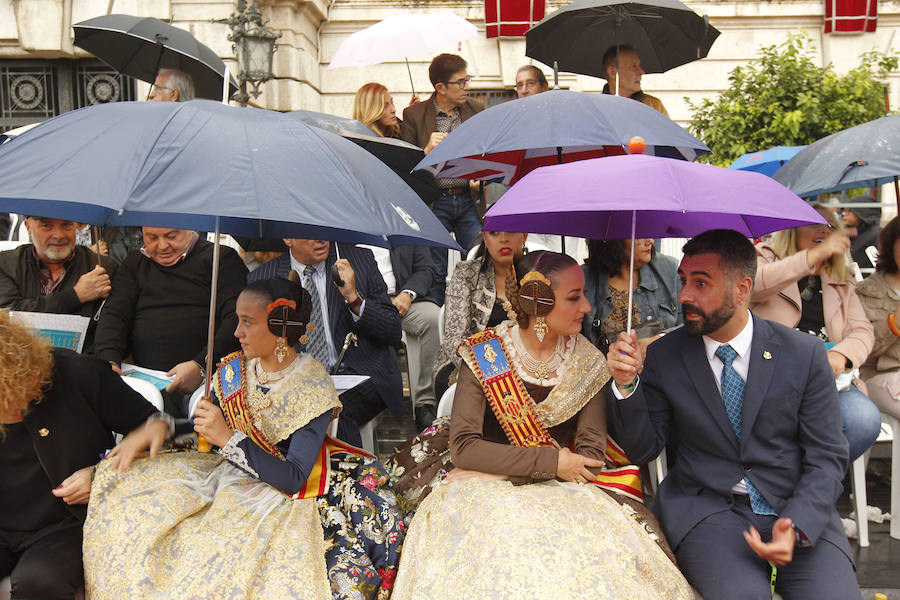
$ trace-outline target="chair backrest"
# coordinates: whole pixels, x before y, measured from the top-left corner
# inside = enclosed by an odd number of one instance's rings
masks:
[[[121,379],[134,390],[142,395],[145,399],[156,407],[160,411],[164,411],[164,404],[161,392],[150,382],[132,377],[124,376]]]
[[[876,265],[879,255],[877,247],[872,245],[866,247],[864,251],[867,257],[872,265]]]
[[[0,240],[0,251],[12,250],[22,245],[30,242],[26,239],[24,240]]]
[[[451,416],[452,408],[457,384],[454,383],[449,386],[440,399],[437,410],[437,417]]]

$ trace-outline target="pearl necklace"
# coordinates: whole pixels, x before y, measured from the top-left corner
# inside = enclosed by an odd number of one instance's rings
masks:
[[[564,335],[558,335],[557,343],[552,355],[548,360],[542,361],[535,358],[528,352],[521,337],[521,333],[517,331],[515,335],[511,336],[523,367],[528,371],[532,373],[543,383],[553,373],[557,372],[562,364],[565,345]]]
[[[258,359],[254,367],[256,377],[259,383],[263,385],[283,379],[298,360],[300,355],[296,355],[294,359],[289,364],[283,368],[272,372],[266,372],[261,365],[261,363]]]

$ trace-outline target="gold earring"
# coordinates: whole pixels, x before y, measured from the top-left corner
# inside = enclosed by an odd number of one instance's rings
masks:
[[[542,342],[548,330],[548,327],[545,320],[543,316],[537,316],[533,328],[536,336],[539,342]]]
[[[274,353],[278,363],[282,363],[286,355],[287,355],[288,349],[285,337],[278,336],[276,342]]]
[[[510,301],[509,300],[505,300],[502,305],[502,308],[506,311],[508,319],[514,321],[517,319],[517,313],[514,311]]]

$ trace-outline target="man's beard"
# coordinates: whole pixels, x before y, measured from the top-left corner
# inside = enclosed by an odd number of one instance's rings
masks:
[[[734,298],[726,296],[723,300],[722,304],[709,315],[704,312],[697,306],[690,304],[683,304],[682,307],[684,327],[689,334],[698,336],[707,335],[717,330],[727,323],[733,316],[736,312]],[[689,321],[685,316],[689,310],[702,318],[698,321]]]
[[[47,261],[55,263],[64,262],[70,258],[74,250],[74,245],[61,246],[49,244],[39,249],[39,255]]]

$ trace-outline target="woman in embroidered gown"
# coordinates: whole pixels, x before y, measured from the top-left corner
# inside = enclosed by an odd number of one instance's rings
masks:
[[[584,273],[570,257],[552,252],[535,252],[521,259],[507,281],[508,296],[519,322],[505,322],[466,339],[459,347],[462,363],[450,426],[450,444],[454,471],[423,500],[411,522],[393,595],[393,599],[492,598],[693,599],[689,586],[654,538],[652,528],[619,493],[603,491],[615,489],[636,496],[640,494],[635,467],[601,468],[622,458],[606,438],[604,384],[610,379],[603,355],[580,334],[581,321],[591,308],[584,296]]]
[[[135,451],[118,447],[97,471],[84,537],[84,556],[88,596],[95,600],[154,598],[366,599],[388,597],[406,527],[390,488],[388,475],[370,455],[328,437],[325,431],[342,408],[329,375],[314,359],[293,349],[310,319],[310,295],[293,281],[274,279],[249,284],[237,301],[239,324],[235,333],[243,349],[220,362],[213,379],[218,405],[202,400],[195,411],[194,429],[220,450],[214,453],[167,452],[154,459],[138,459],[128,468]]]

